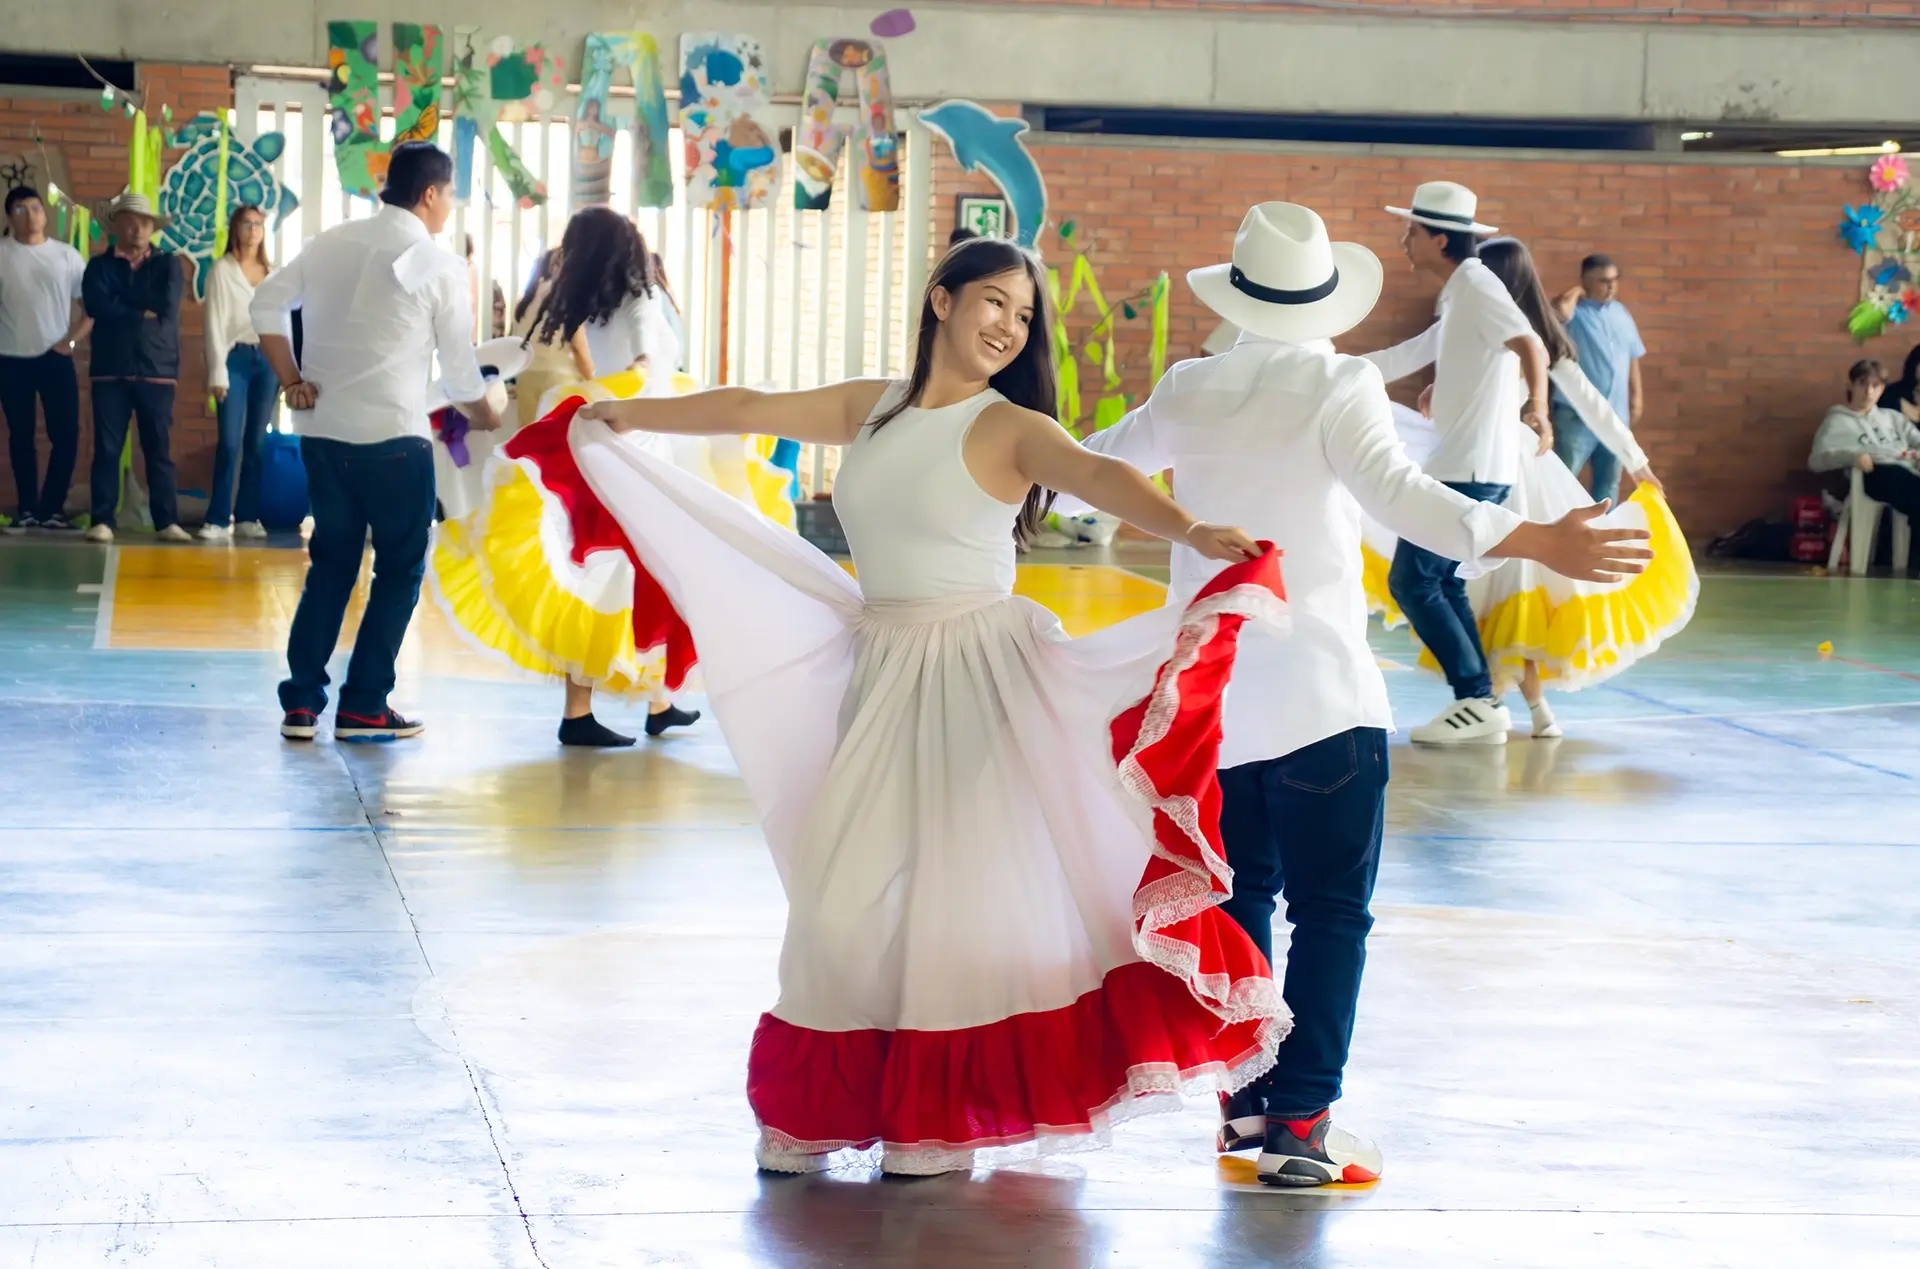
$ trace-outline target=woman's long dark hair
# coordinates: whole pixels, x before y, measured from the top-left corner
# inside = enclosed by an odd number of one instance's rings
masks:
[[[1009,240],[979,238],[955,244],[934,268],[923,295],[913,365],[904,397],[870,423],[875,431],[921,400],[931,373],[934,343],[941,324],[932,305],[935,289],[945,289],[956,303],[965,286],[1010,272],[1024,271],[1034,290],[1034,319],[1019,355],[989,380],[989,385],[1014,404],[1057,419],[1056,372],[1052,357],[1053,320],[1045,272],[1037,256]],[[1033,540],[1057,495],[1035,484],[1027,492],[1014,528],[1015,541],[1023,548]]]
[[[536,262],[524,291],[514,307],[513,322],[517,325],[538,297],[541,283],[550,276],[559,253],[557,248],[544,252]]]
[[[1529,251],[1519,239],[1501,236],[1481,244],[1479,259],[1502,282],[1545,346],[1551,365],[1566,360],[1577,360],[1576,350],[1561,321],[1549,302],[1539,278]]]
[[[1920,344],[1916,344],[1906,357],[1901,377],[1888,387],[1883,395],[1882,403],[1890,407],[1903,403],[1920,403]]]
[[[583,325],[610,320],[632,297],[652,294],[651,253],[635,224],[609,207],[593,206],[575,213],[568,223],[560,246],[561,262],[545,302],[535,336],[544,342],[564,342]]]
[[[269,237],[265,212],[258,204],[242,203],[235,207],[229,215],[226,254],[239,261],[238,228],[242,217],[249,214],[259,217],[262,230],[262,239],[259,247],[260,263],[270,269],[271,262],[268,250]]]

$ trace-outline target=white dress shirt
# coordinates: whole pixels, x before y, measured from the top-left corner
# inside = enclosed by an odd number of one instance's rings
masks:
[[[474,319],[465,261],[435,244],[419,216],[389,205],[370,218],[341,225],[313,238],[292,261],[257,287],[250,312],[256,331],[291,338],[291,312],[300,308],[303,319],[302,377],[320,389],[315,409],[291,413],[300,435],[368,445],[401,437],[432,438],[425,402],[436,351],[451,400],[476,401],[487,392],[473,344]]]
[[[225,388],[229,386],[227,355],[235,346],[257,343],[259,338],[254,328],[249,311],[256,290],[238,261],[232,255],[223,255],[212,263],[207,280],[204,319],[209,388]]]
[[[1609,400],[1590,379],[1576,360],[1564,357],[1550,368],[1549,376],[1553,384],[1603,445],[1616,456],[1628,472],[1641,471],[1649,465],[1648,457],[1635,440],[1629,427],[1620,417]]]
[[[1420,335],[1398,346],[1366,355],[1390,383],[1437,363],[1431,411],[1440,445],[1425,466],[1427,473],[1440,481],[1512,484],[1518,477],[1521,456],[1512,443],[1511,423],[1521,413],[1523,388],[1518,357],[1504,346],[1508,340],[1533,333],[1530,325],[1498,278],[1479,259],[1469,259],[1458,266],[1439,295],[1439,320]]]
[[[1479,561],[1523,521],[1500,506],[1468,500],[1425,475],[1403,453],[1380,374],[1361,358],[1337,355],[1330,344],[1289,345],[1243,332],[1229,352],[1169,369],[1147,402],[1085,444],[1150,473],[1172,468],[1177,497],[1188,510],[1210,522],[1232,524],[1278,546],[1292,627],[1287,633],[1254,624],[1245,625],[1225,706],[1224,739],[1218,762],[1223,768],[1281,756],[1354,727],[1392,728],[1385,683],[1369,646],[1360,543],[1362,509],[1398,534],[1452,560]],[[1225,565],[1175,543],[1169,602],[1184,604]]]

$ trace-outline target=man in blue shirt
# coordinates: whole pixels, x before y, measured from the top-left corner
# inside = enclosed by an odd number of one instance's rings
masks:
[[[1637,426],[1644,406],[1640,362],[1646,351],[1632,316],[1618,298],[1620,272],[1613,259],[1603,254],[1593,254],[1583,260],[1581,284],[1560,295],[1554,304],[1576,347],[1581,369],[1629,427]],[[1617,500],[1621,468],[1618,457],[1601,445],[1576,412],[1556,391],[1552,407],[1555,452],[1577,477],[1582,467],[1591,462],[1589,489],[1594,500]]]

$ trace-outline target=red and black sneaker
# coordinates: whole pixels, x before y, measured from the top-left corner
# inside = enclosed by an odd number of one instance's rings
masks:
[[[353,743],[386,742],[418,735],[424,730],[424,724],[406,719],[389,707],[374,714],[366,715],[352,713],[342,710],[337,713],[334,734],[337,741]]]
[[[285,711],[280,729],[281,734],[285,739],[308,741],[313,739],[317,731],[318,717],[314,711],[299,709]]]
[[[1377,1144],[1331,1124],[1330,1112],[1323,1110],[1308,1120],[1285,1120],[1269,1115],[1265,1144],[1257,1162],[1257,1179],[1264,1184],[1289,1187],[1314,1187],[1333,1183],[1362,1184],[1380,1179],[1384,1160]]]
[[[1264,1096],[1254,1089],[1246,1089],[1229,1096],[1223,1093],[1220,1097],[1222,1123],[1216,1139],[1216,1148],[1221,1154],[1263,1146],[1267,1125]]]

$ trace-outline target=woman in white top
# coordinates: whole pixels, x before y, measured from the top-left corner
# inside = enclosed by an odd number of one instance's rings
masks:
[[[271,271],[265,248],[266,226],[263,210],[250,204],[237,207],[229,219],[227,252],[211,264],[205,291],[205,332],[209,386],[217,405],[218,433],[212,487],[206,521],[197,535],[206,542],[225,542],[234,537],[258,539],[266,536],[258,510],[264,437],[279,393],[279,380],[262,352],[248,313],[255,289]],[[236,503],[234,486],[237,459],[239,489]]]
[[[1699,585],[1685,538],[1665,502],[1663,488],[1632,433],[1578,365],[1575,348],[1549,304],[1525,245],[1514,238],[1495,238],[1481,245],[1479,259],[1508,289],[1549,352],[1552,384],[1637,482],[1633,496],[1598,523],[1648,529],[1655,557],[1643,573],[1611,583],[1571,582],[1528,561],[1510,561],[1469,584],[1469,595],[1498,694],[1518,685],[1532,710],[1532,735],[1550,739],[1563,733],[1544,697],[1545,686],[1572,691],[1604,681],[1651,653],[1691,620]],[[1526,457],[1505,505],[1520,515],[1550,521],[1594,501],[1550,448],[1541,453],[1539,436],[1516,419],[1514,441]],[[1434,443],[1431,424],[1416,412],[1396,406],[1396,420],[1408,449],[1417,462]],[[1398,614],[1375,575],[1384,571],[1368,567],[1369,599],[1393,624]],[[1391,557],[1392,536],[1368,522],[1366,549]],[[1437,669],[1423,649],[1421,665]]]

